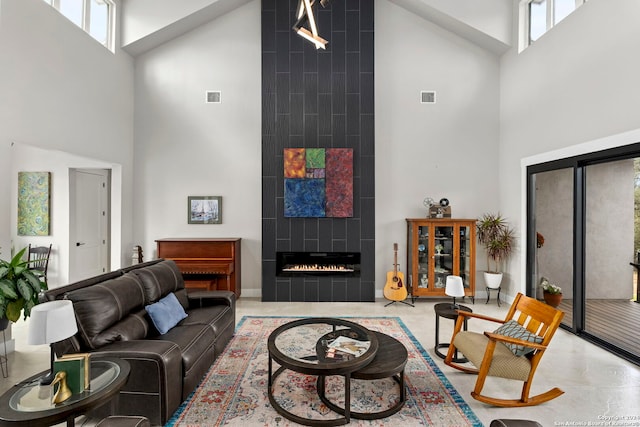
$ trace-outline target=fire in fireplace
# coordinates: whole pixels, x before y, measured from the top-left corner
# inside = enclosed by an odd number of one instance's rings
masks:
[[[360,253],[352,252],[276,252],[276,276],[283,276],[312,275],[338,275],[352,277],[360,277]]]

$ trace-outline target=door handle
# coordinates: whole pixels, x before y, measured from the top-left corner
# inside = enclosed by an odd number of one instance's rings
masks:
[[[86,244],[84,243],[78,242],[77,241],[76,246],[80,246]]]

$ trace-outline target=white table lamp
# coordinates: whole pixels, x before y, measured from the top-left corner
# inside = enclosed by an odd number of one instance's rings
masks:
[[[33,345],[50,344],[50,362],[51,369],[50,373],[41,379],[40,383],[44,385],[50,384],[53,379],[54,359],[54,350],[52,344],[61,341],[74,335],[77,331],[77,325],[72,301],[68,300],[57,300],[39,304],[33,307],[31,310],[27,343]]]
[[[453,308],[458,310],[459,306],[456,303],[456,297],[464,297],[465,295],[464,287],[462,278],[460,276],[448,275],[446,281],[445,294],[449,296],[453,297]]]

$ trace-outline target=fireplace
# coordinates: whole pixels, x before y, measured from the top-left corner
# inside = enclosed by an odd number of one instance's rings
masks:
[[[276,275],[280,277],[301,276],[307,275],[320,276],[360,277],[360,253],[354,252],[276,252]]]

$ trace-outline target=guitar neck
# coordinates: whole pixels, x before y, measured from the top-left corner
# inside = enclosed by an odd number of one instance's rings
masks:
[[[397,243],[394,243],[394,277],[397,276],[398,268],[397,257],[397,253],[398,247]]]

